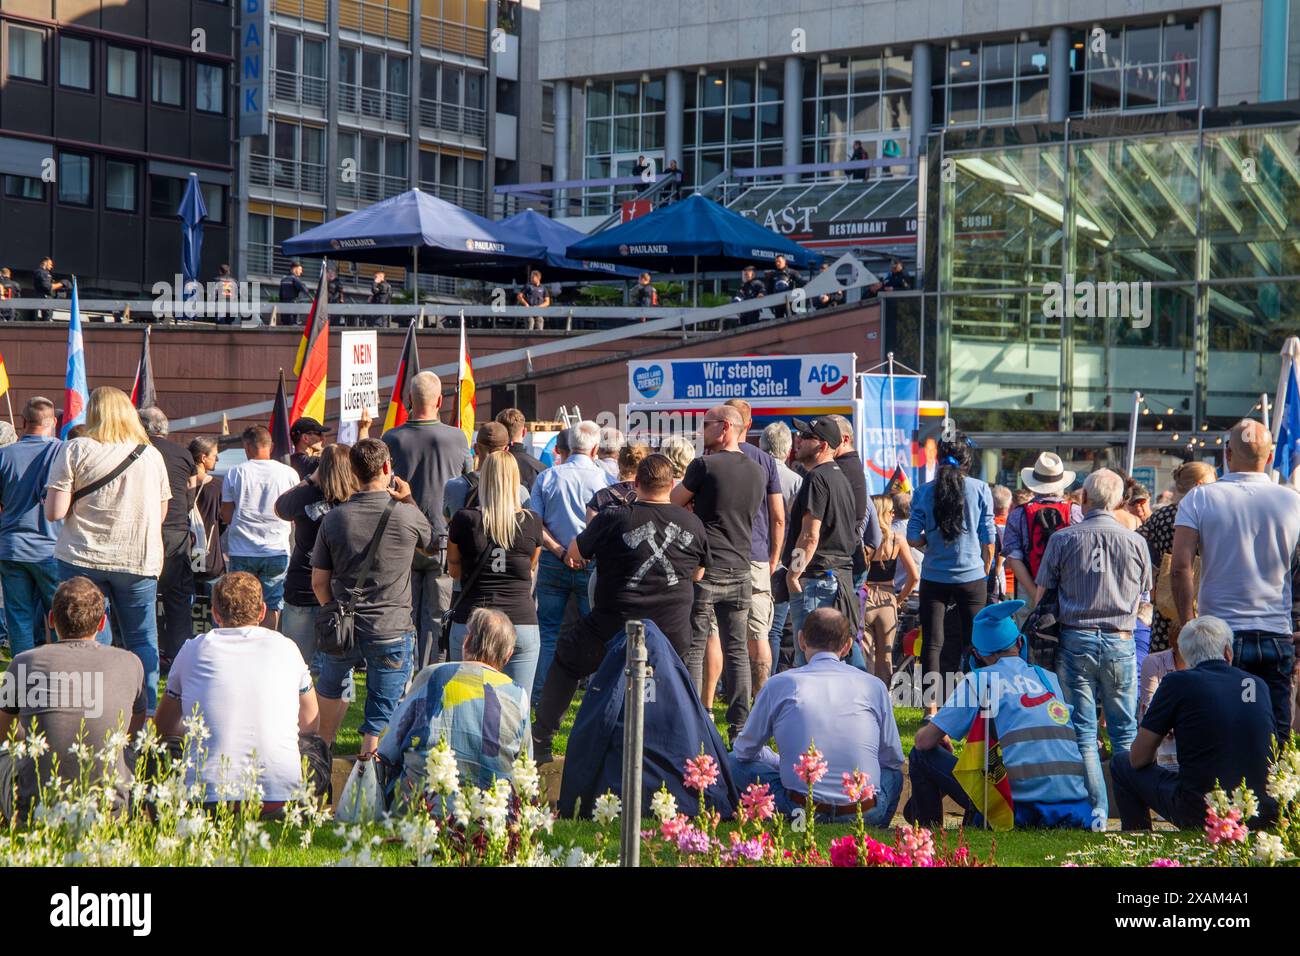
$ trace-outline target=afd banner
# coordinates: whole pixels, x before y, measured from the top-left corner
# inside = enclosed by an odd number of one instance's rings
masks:
[[[817,406],[833,403],[850,404],[853,398],[856,355],[852,353],[757,356],[675,359],[654,359],[628,362],[629,398],[634,403],[719,404],[733,398],[746,400],[753,404],[782,400],[789,406]]]
[[[913,483],[917,480],[913,468],[913,439],[919,426],[919,414],[921,377],[908,375],[860,374],[862,400],[861,437],[858,448],[864,461],[869,492],[874,495],[883,493],[897,465],[901,464]]]

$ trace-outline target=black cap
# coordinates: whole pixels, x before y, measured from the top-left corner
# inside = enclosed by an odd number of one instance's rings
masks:
[[[842,435],[838,424],[829,418],[821,417],[807,421],[796,418],[792,420],[797,432],[802,436],[826,442],[831,449],[838,449],[842,440]]]
[[[296,440],[304,434],[313,433],[323,434],[328,434],[330,430],[324,427],[320,422],[313,418],[307,417],[301,417],[292,424],[290,430],[291,439]]]

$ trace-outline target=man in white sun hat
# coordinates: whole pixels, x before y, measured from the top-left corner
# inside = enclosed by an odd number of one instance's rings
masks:
[[[1074,482],[1077,473],[1064,468],[1061,458],[1052,452],[1040,452],[1033,467],[1021,469],[1021,483],[1035,494],[1033,499],[1024,505],[1014,508],[1007,517],[1003,541],[1003,554],[1015,577],[1020,595],[1030,600],[1036,592],[1035,580],[1049,537],[1060,528],[1083,521],[1082,508],[1064,497],[1064,493]]]

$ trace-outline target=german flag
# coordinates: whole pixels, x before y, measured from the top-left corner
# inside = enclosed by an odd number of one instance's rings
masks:
[[[1014,828],[1014,810],[1009,780],[1003,762],[995,726],[987,713],[982,712],[976,718],[967,737],[965,745],[952,774],[994,831],[1006,831]]]
[[[462,312],[461,320],[457,386],[458,404],[458,426],[464,433],[472,448],[474,441],[475,417],[476,406],[474,374],[467,345],[464,316]]]
[[[290,424],[301,417],[307,416],[323,422],[325,418],[326,392],[327,386],[329,326],[327,304],[327,262],[323,260],[317,293],[307,319],[295,362],[294,373],[298,378],[292,403],[288,415]]]
[[[150,354],[150,338],[151,330],[149,326],[145,326],[143,333],[142,353],[138,363],[137,370],[131,394],[131,399],[135,408],[142,409],[157,405],[156,389]]]
[[[8,392],[10,385],[6,367],[2,355],[0,355],[0,395],[4,395]]]
[[[408,328],[394,382],[392,393],[381,433],[404,424],[408,419],[407,397],[406,392],[411,379],[421,370],[415,334],[417,324],[413,320]]]
[[[886,487],[885,493],[889,495],[901,493],[910,493],[913,489],[905,471],[901,465],[896,465],[895,470]]]
[[[268,427],[272,437],[272,458],[288,465],[290,461],[294,448],[290,432],[290,417],[287,406],[285,382],[283,369],[281,369],[275,398],[273,403],[272,418]]]

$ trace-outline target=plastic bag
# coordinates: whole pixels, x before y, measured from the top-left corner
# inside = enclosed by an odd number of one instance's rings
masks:
[[[375,758],[367,760],[358,760],[353,766],[343,790],[335,814],[336,819],[342,822],[355,824],[380,820],[385,816],[385,809],[375,765]]]

